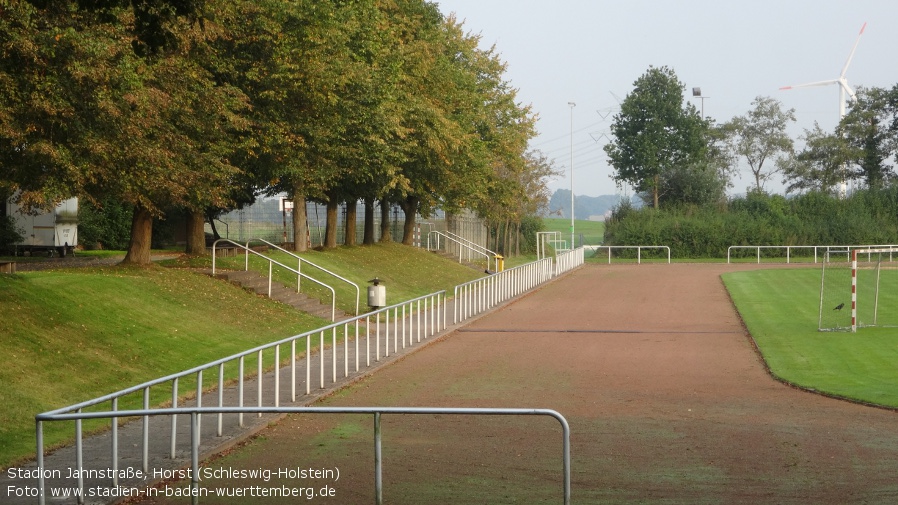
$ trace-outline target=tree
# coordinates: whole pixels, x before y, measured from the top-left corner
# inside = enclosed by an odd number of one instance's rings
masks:
[[[839,124],[836,133],[845,139],[850,149],[846,175],[849,179],[862,181],[870,189],[880,189],[895,176],[893,160],[898,162],[898,110],[895,106],[898,102],[898,86],[890,90],[879,88],[859,88],[848,111]]]
[[[773,170],[765,171],[765,162],[780,154],[787,155],[792,152],[793,142],[786,132],[789,123],[796,121],[793,109],[783,110],[780,102],[772,98],[759,96],[752,103],[753,108],[744,116],[737,116],[723,126],[728,133],[732,151],[736,156],[745,158],[755,179],[755,190],[763,191],[764,183],[778,171],[780,165],[776,165]]]
[[[791,156],[781,158],[777,160],[778,170],[782,172],[784,177],[783,183],[787,183],[786,193],[809,191],[820,191],[826,193],[833,193],[841,182],[845,180],[846,174],[845,168],[847,161],[850,157],[850,147],[844,138],[839,135],[825,133],[816,122],[813,130],[806,130],[802,138],[805,145],[803,150]]]
[[[683,94],[685,87],[668,67],[649,67],[646,73],[634,82],[634,89],[622,102],[620,112],[615,115],[611,128],[613,140],[604,148],[616,173],[612,177],[619,183],[630,183],[637,191],[651,193],[654,208],[659,208],[662,175],[677,166],[697,163],[704,157],[707,147],[707,125],[692,104],[684,104]]]

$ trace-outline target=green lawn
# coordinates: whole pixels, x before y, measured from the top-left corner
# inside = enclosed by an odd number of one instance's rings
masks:
[[[34,455],[34,414],[83,401],[329,324],[319,319],[186,269],[155,267],[144,268],[124,267],[85,268],[27,272],[0,277],[0,368],[0,469]],[[375,276],[387,279],[388,304],[449,288],[458,283],[477,278],[481,273],[418,249],[394,244],[352,248],[310,254],[317,261],[362,282],[362,312],[366,301],[364,281]],[[73,437],[70,424],[49,422],[45,427],[46,446],[64,443]],[[137,407],[141,399],[139,395],[121,401],[119,408]],[[170,400],[170,393],[159,390],[150,400],[155,404]],[[195,385],[183,380],[182,389],[187,394]],[[85,430],[98,429],[98,424],[85,423]],[[207,374],[206,381],[216,380],[213,374]]]
[[[581,234],[582,236],[582,243],[586,245],[601,245],[604,239],[605,223],[600,221],[575,220],[574,224],[575,240],[578,247],[581,243]],[[561,239],[570,241],[571,233],[570,227],[571,223],[570,219],[552,218],[543,218],[544,227],[544,231],[552,231],[559,232]]]
[[[790,270],[781,269],[730,273],[722,277],[749,331],[756,342],[771,371],[776,377],[799,386],[828,394],[891,407],[898,407],[898,328],[866,328],[855,333],[839,332],[818,332],[820,284],[820,270],[815,267]],[[892,296],[891,307],[896,308],[896,296]]]

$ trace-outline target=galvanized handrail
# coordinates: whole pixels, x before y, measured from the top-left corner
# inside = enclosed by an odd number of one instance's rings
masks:
[[[440,248],[439,242],[439,238],[442,237],[459,245],[459,262],[461,262],[461,252],[465,249],[481,255],[485,257],[487,261],[487,269],[489,269],[490,259],[494,259],[487,254],[463,243],[458,240],[451,237],[440,231],[435,230],[428,233],[428,243],[427,250],[430,251]],[[431,248],[431,236],[436,234],[437,240],[436,248]]]
[[[883,245],[793,245],[789,246],[767,245],[737,246],[729,246],[727,250],[727,263],[731,263],[731,251],[738,249],[747,249],[756,251],[757,264],[761,261],[761,249],[780,250],[786,250],[786,263],[791,263],[791,252],[794,250],[813,249],[814,253],[814,263],[818,263],[818,250],[822,250],[824,254],[831,251],[838,251],[846,253],[846,261],[850,261],[850,251],[863,248],[890,248],[898,253],[898,245],[891,245],[887,244]]]
[[[556,254],[555,261],[555,276],[556,276],[580,266],[584,263],[584,247],[582,246],[577,248],[559,253]]]
[[[292,401],[296,400],[296,340],[305,339],[306,395],[311,393],[311,342],[314,337],[319,337],[319,388],[325,389],[325,343],[328,332],[331,337],[331,383],[337,383],[337,330],[342,326],[344,338],[343,355],[343,377],[348,377],[350,372],[349,351],[351,337],[349,326],[355,324],[355,372],[360,371],[360,323],[365,322],[365,367],[371,366],[371,362],[390,356],[391,340],[393,352],[398,352],[400,335],[402,348],[410,347],[446,328],[446,291],[440,291],[376,310],[351,319],[256,347],[252,349],[96,398],[40,414],[38,416],[80,415],[84,409],[110,401],[112,412],[117,411],[119,399],[127,395],[143,392],[143,409],[150,410],[150,392],[152,387],[167,384],[171,385],[171,406],[177,409],[179,398],[178,380],[195,376],[197,407],[202,407],[203,387],[203,372],[208,370],[217,371],[218,408],[223,408],[224,366],[230,362],[238,362],[239,370],[237,378],[238,408],[243,408],[245,358],[257,356],[257,408],[264,408],[262,391],[263,352],[271,349],[274,353],[274,407],[280,407],[280,347],[290,345],[291,388],[290,395]],[[142,465],[144,470],[148,468],[149,418],[145,415],[143,419]],[[110,469],[118,469],[118,426],[114,421],[111,427],[112,449],[113,454]],[[82,459],[82,434],[80,421],[76,421],[75,439],[76,465],[80,466]],[[175,458],[176,434],[176,418],[172,416],[170,458]],[[43,438],[38,442],[37,465],[43,469]],[[218,416],[218,435],[222,434],[222,416]],[[381,319],[385,319],[383,338],[381,328]],[[237,422],[243,427],[242,414]],[[372,353],[372,337],[375,348]]]
[[[249,271],[249,255],[252,254],[262,258],[268,262],[268,295],[270,298],[273,278],[273,266],[275,264],[288,271],[294,273],[299,277],[304,277],[317,284],[329,290],[332,295],[332,321],[336,320],[336,306],[335,302],[336,294],[334,288],[324,283],[302,273],[298,270],[292,268],[250,248],[248,244],[244,245],[228,239],[219,239],[214,242],[212,248],[212,275],[216,275],[216,253],[218,244],[222,242],[226,242],[245,250],[245,270]]]
[[[298,262],[297,271],[301,270],[301,265],[304,263],[317,269],[333,277],[350,285],[355,288],[357,294],[355,308],[355,315],[359,315],[360,295],[360,287],[355,283],[335,273],[308,260],[303,258],[298,255],[264,239],[250,239],[248,243],[255,241],[261,242],[295,258]],[[297,290],[299,290],[299,276],[297,279]]]
[[[449,231],[444,232],[448,236],[456,239],[468,245],[472,248],[487,253],[495,258],[495,257],[499,255],[498,253],[489,249],[488,248],[476,243],[457,234]]]
[[[644,249],[656,249],[665,250],[667,253],[667,264],[671,263],[671,256],[670,247],[661,245],[657,246],[620,246],[606,245],[596,246],[586,245],[582,247],[597,251],[600,249],[608,249],[608,263],[611,264],[611,253],[612,249],[637,249],[637,263],[641,265],[641,251]]]
[[[199,480],[200,415],[205,414],[260,414],[265,413],[288,414],[374,414],[375,490],[375,504],[383,504],[383,490],[382,471],[383,467],[381,418],[382,414],[403,415],[509,415],[520,416],[529,415],[554,417],[562,427],[562,450],[563,504],[570,505],[571,487],[570,425],[558,411],[547,409],[506,408],[443,408],[421,407],[251,407],[247,408],[223,407],[202,407],[147,409],[103,412],[83,412],[63,414],[37,414],[36,419],[37,440],[39,460],[38,467],[43,469],[41,458],[43,447],[43,422],[51,421],[74,420],[78,423],[85,419],[112,419],[115,426],[118,418],[166,415],[174,417],[178,415],[190,415],[191,489],[192,504],[197,504],[199,500]],[[45,504],[46,487],[45,472],[39,472],[39,504]],[[76,468],[80,476],[83,466],[79,459]],[[79,485],[83,491],[83,481],[79,479]]]
[[[457,324],[463,321],[550,280],[553,276],[553,261],[550,257],[523,265],[455,286],[454,293],[455,312],[453,323]]]

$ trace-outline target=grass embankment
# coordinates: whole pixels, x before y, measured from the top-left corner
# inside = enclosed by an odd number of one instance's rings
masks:
[[[191,271],[167,267],[131,268],[111,267],[25,272],[0,277],[0,344],[4,350],[0,355],[0,469],[34,455],[34,414],[83,401],[202,364],[272,341],[320,327],[330,323]],[[363,280],[376,276],[388,278],[388,304],[444,289],[451,283],[478,277],[478,272],[425,252],[398,245],[380,245],[309,254],[324,266]],[[67,423],[50,423],[44,428],[47,446],[66,442],[74,435]],[[139,394],[119,404],[121,409],[139,406]],[[164,402],[169,394],[159,390],[152,403]],[[86,431],[99,425],[85,423]]]
[[[773,270],[730,273],[722,276],[739,312],[771,371],[778,378],[801,387],[832,395],[890,407],[898,407],[898,372],[895,367],[898,357],[898,328],[867,328],[854,333],[817,331],[819,314],[820,270],[807,268],[791,270]],[[890,293],[895,299],[898,294]]]

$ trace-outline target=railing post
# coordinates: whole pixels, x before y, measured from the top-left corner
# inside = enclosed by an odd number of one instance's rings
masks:
[[[172,414],[170,425],[170,458],[173,459],[176,457],[177,427],[177,414]],[[177,408],[178,398],[178,378],[174,377],[172,384],[172,408]],[[242,397],[242,387],[241,389],[241,399]],[[242,365],[241,367],[241,373],[242,371]],[[240,406],[242,407],[242,402]]]
[[[44,469],[44,460],[43,455],[44,451],[43,436],[43,422],[37,419],[36,424],[36,462],[38,470]],[[39,500],[39,505],[45,505],[46,484],[45,479],[45,472],[39,471],[38,474]]]
[[[142,461],[142,466],[144,473],[148,473],[149,447],[149,416],[143,416],[143,438]],[[144,389],[143,400],[143,408],[148,411],[149,407],[149,387]]]
[[[117,487],[119,482],[118,475],[118,417],[111,417],[111,439],[112,444],[111,451],[111,463],[113,474],[113,486]],[[118,398],[113,398],[111,404],[112,412],[116,412],[118,405]]]
[[[192,470],[191,475],[191,504],[198,504],[199,474],[199,451],[200,439],[199,435],[200,425],[199,412],[191,412],[191,465]]]
[[[75,424],[76,438],[76,467],[78,471],[77,484],[79,490],[79,494],[77,498],[77,504],[84,504],[83,493],[84,488],[83,471],[83,450],[82,427],[82,419],[77,419]],[[78,409],[77,413],[81,413],[83,409]]]
[[[374,449],[375,471],[375,499],[377,505],[383,505],[382,466],[381,422],[381,412],[374,412]]]

